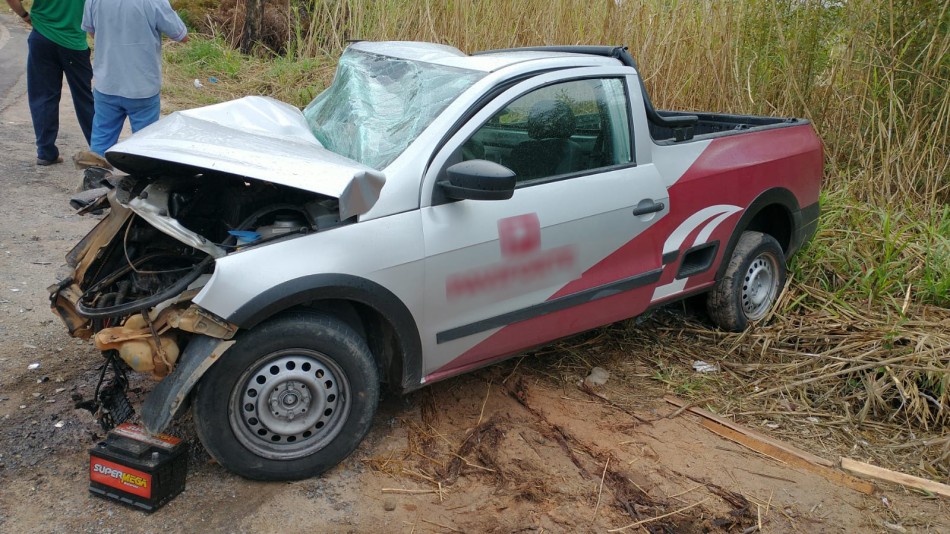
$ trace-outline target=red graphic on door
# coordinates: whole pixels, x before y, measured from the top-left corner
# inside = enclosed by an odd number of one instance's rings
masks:
[[[569,245],[546,250],[541,250],[541,229],[539,217],[535,212],[498,220],[498,227],[502,261],[467,271],[450,274],[446,280],[446,296],[448,301],[480,295],[489,294],[505,298],[530,291],[551,283],[554,277],[572,273],[576,260],[575,249]]]
[[[540,249],[541,243],[541,227],[537,213],[530,213],[498,220],[499,238],[502,256],[520,256]]]

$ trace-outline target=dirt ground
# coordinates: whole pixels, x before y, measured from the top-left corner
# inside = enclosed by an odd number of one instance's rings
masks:
[[[186,491],[151,516],[88,495],[88,449],[104,436],[88,411],[74,409],[74,396],[92,397],[102,359],[89,343],[71,339],[49,310],[46,288],[55,281],[67,250],[96,223],[96,217],[79,217],[68,206],[68,197],[80,182],[80,173],[69,163],[46,168],[34,166],[35,151],[23,80],[18,78],[5,95],[0,91],[0,416],[0,532],[604,532],[634,524],[626,532],[950,532],[948,504],[895,486],[881,486],[875,495],[865,495],[752,451],[709,432],[689,413],[674,415],[675,408],[661,400],[665,392],[633,348],[607,359],[601,347],[578,336],[568,350],[590,354],[589,361],[614,361],[606,385],[586,388],[579,385],[588,369],[554,365],[556,350],[549,349],[435,385],[407,396],[385,395],[371,433],[355,454],[322,477],[291,483],[263,483],[244,480],[215,465],[202,448],[186,415],[170,431],[191,441]],[[66,157],[85,147],[67,97],[63,100],[59,148]],[[132,400],[139,404],[153,384],[147,380],[133,380]],[[23,47],[24,32],[11,29],[7,43]],[[23,74],[0,62],[6,81]]]

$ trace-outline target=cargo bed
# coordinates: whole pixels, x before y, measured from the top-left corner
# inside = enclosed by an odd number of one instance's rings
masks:
[[[662,110],[658,110],[656,114],[665,119],[683,117],[695,117],[699,119],[692,125],[692,135],[679,141],[676,137],[675,128],[649,121],[650,134],[654,141],[661,144],[694,140],[709,139],[715,137],[752,131],[759,131],[779,127],[799,125],[807,123],[805,119],[740,115],[700,112],[686,112]]]

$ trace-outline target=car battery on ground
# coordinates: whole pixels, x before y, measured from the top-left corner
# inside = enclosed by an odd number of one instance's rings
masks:
[[[151,435],[139,426],[126,423],[111,430],[106,438],[90,450],[89,476],[90,480],[89,490],[91,494],[118,502],[150,513],[161,507],[184,490],[187,471],[187,443],[179,438],[165,434]]]

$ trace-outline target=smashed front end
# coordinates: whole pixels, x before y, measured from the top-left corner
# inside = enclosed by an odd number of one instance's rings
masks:
[[[66,257],[71,274],[50,288],[52,308],[75,338],[91,339],[107,359],[94,399],[85,403],[107,428],[132,415],[124,393],[126,368],[160,379],[170,376],[182,357],[203,347],[195,365],[211,365],[202,361],[222,355],[239,327],[191,302],[212,279],[216,259],[355,222],[375,201],[384,182],[380,173],[325,151],[309,132],[299,110],[267,99],[251,98],[175,114],[146,129],[109,152],[110,163],[130,174],[113,180],[114,189],[87,209],[108,209],[108,214]],[[159,432],[173,414],[161,413],[145,421],[150,430]],[[156,407],[165,412],[174,400],[175,410],[185,399],[167,399]],[[257,114],[253,128],[248,127],[249,115]],[[263,117],[276,123],[268,130]],[[191,384],[177,389],[187,394]],[[279,144],[283,153],[269,150]]]
[[[125,177],[107,197],[109,213],[69,254],[66,261],[73,274],[51,288],[51,306],[62,319],[73,337],[90,338],[109,360],[115,378],[99,386],[109,393],[124,381],[122,369],[126,367],[161,379],[171,372],[188,343],[196,334],[226,341],[234,336],[238,327],[190,302],[210,279],[216,258],[339,225],[338,200],[268,183],[204,175],[200,181],[183,176],[148,179]],[[127,412],[126,405],[104,410],[98,415],[121,419],[114,411]]]

